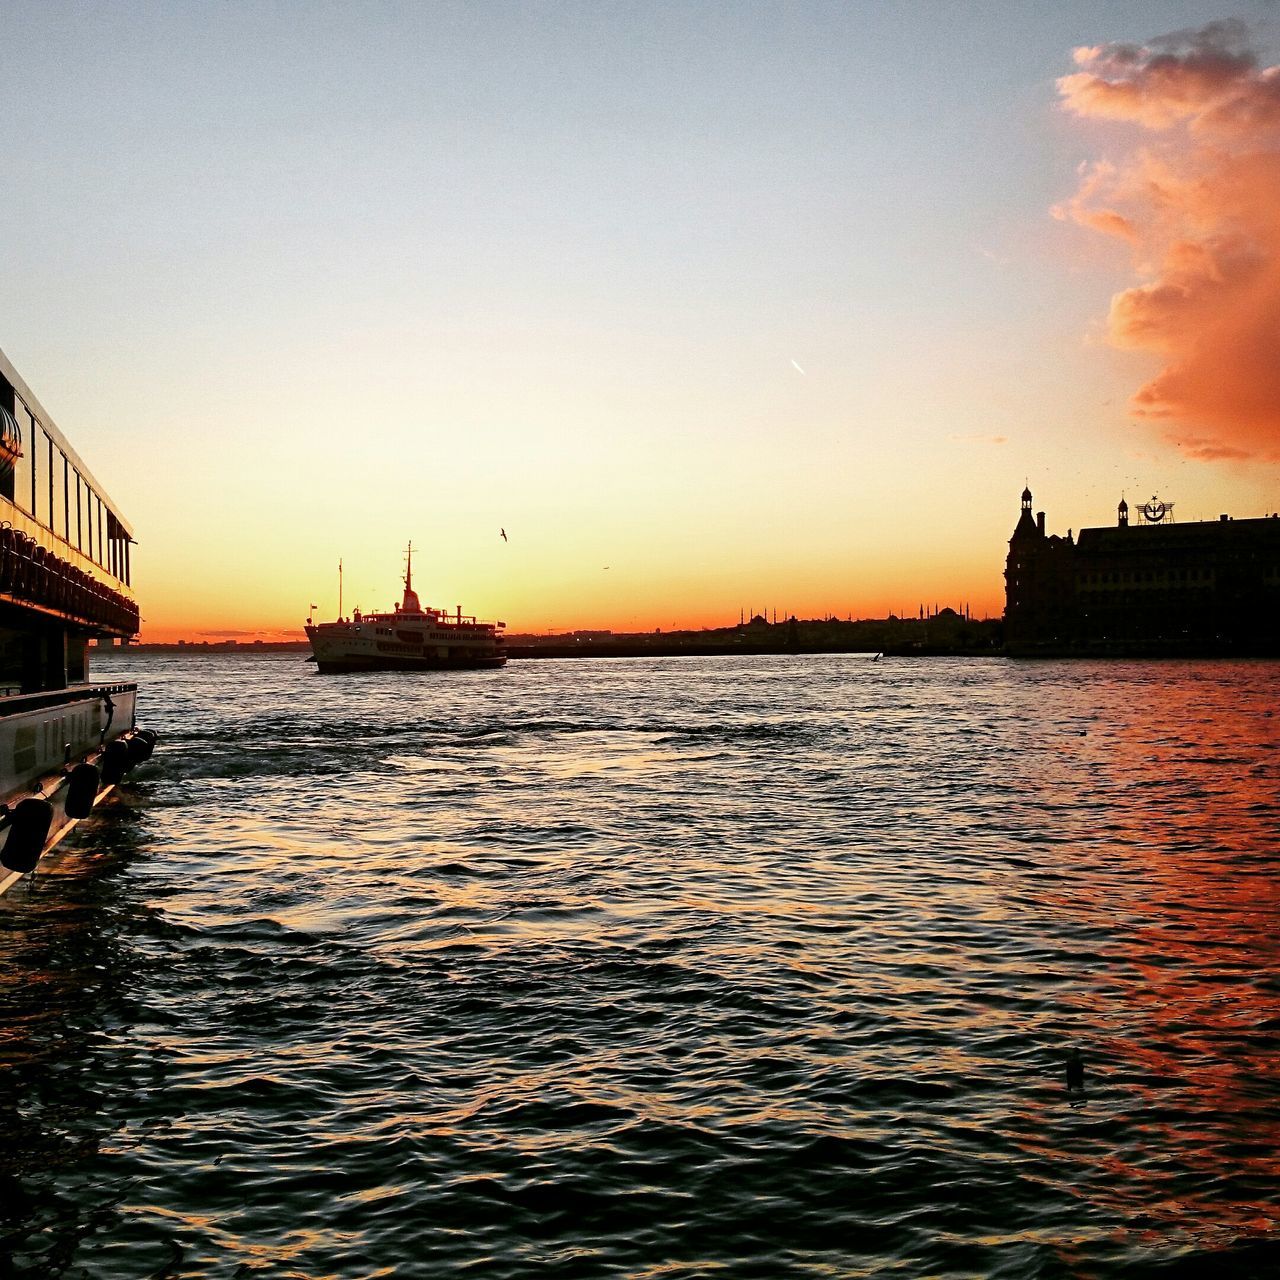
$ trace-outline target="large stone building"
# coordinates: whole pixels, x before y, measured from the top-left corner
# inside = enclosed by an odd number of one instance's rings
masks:
[[[1130,524],[1128,503],[1121,499],[1116,527],[1083,529],[1077,537],[1046,534],[1044,512],[1033,515],[1031,490],[1023,491],[1020,517],[1010,540],[1006,569],[1005,641],[1008,652],[1019,654],[1075,653],[1169,655],[1280,655],[1280,517],[1173,523],[1171,506],[1153,500],[1138,511],[1138,522]]]

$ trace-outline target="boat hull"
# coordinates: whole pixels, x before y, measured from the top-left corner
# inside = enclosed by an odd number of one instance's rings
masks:
[[[128,735],[135,723],[136,684],[93,683],[61,690],[0,698],[0,802],[12,809],[25,797],[37,795],[48,801],[54,813],[35,870],[45,866],[50,852],[80,820],[66,815],[69,768],[89,757],[96,757],[103,744]],[[18,871],[0,864],[0,895],[31,873]],[[99,790],[93,804],[102,803],[115,789],[107,784]],[[8,835],[6,824],[0,824],[0,850],[5,847]]]
[[[506,654],[480,657],[466,657],[462,656],[443,658],[434,656],[417,658],[384,656],[376,657],[352,656],[337,658],[314,658],[319,674],[338,674],[365,671],[413,671],[492,668],[504,666],[507,660]]]

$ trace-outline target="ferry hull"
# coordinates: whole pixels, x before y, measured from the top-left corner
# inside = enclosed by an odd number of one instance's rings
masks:
[[[79,821],[66,814],[69,768],[87,758],[96,758],[103,745],[128,734],[134,726],[136,685],[96,683],[56,691],[0,698],[0,802],[7,806],[0,824],[0,849],[7,848],[7,813],[26,796],[36,795],[48,801],[54,813],[35,869],[40,870],[50,852]],[[0,864],[0,895],[30,874]],[[95,807],[114,791],[114,785],[104,785],[93,800]]]
[[[351,656],[339,658],[314,658],[319,674],[338,674],[365,671],[410,671],[493,668],[504,666],[507,660],[506,654],[484,657],[466,657],[460,656],[444,658],[429,656],[418,658],[382,656]]]

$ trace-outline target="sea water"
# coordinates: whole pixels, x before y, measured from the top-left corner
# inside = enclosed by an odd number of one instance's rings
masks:
[[[161,733],[157,755],[77,833],[58,866],[0,903],[0,1272],[3,1277],[534,1277],[1179,1276],[1280,1274],[1280,938],[1277,830],[1280,807],[1280,664],[896,660],[849,656],[513,662],[499,672],[318,676],[299,654],[156,656],[100,656],[95,674],[139,681],[139,722]],[[1067,1091],[1063,1065],[1074,1046],[1085,1063],[1084,1091]]]

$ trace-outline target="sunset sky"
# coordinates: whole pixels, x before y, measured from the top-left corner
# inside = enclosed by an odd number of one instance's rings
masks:
[[[0,344],[135,526],[144,640],[296,633],[312,600],[333,617],[341,556],[347,609],[393,604],[408,540],[423,601],[505,620],[512,630],[727,625],[745,608],[876,617],[926,601],[1000,613],[1004,555],[1025,481],[1054,531],[1113,522],[1118,498],[1174,500],[1179,520],[1280,510],[1280,70],[1280,6],[1270,3],[853,3],[0,3],[4,37]]]

